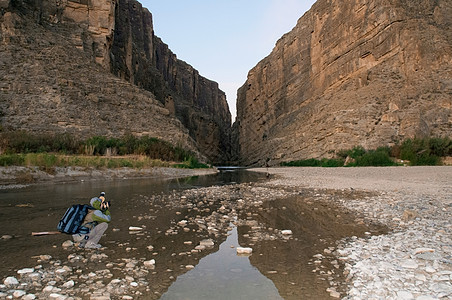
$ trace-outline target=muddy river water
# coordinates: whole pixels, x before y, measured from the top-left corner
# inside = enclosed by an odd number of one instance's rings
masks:
[[[50,184],[0,190],[0,299],[10,296],[17,290],[41,300],[56,295],[80,299],[329,299],[328,281],[335,281],[339,292],[345,287],[341,264],[333,254],[337,241],[344,238],[384,232],[384,228],[356,223],[356,216],[315,199],[319,192],[312,190],[284,191],[267,189],[261,183],[268,179],[262,174],[240,170],[225,170],[216,175],[179,179],[141,179],[81,182],[76,184]],[[56,224],[70,204],[88,203],[90,198],[97,195],[104,190],[111,205],[112,221],[100,243],[105,247],[100,250],[88,250],[61,245],[71,237],[64,234],[32,236],[31,232],[56,230]],[[237,255],[237,247],[252,247],[252,255]],[[18,279],[17,285],[2,284],[8,276]],[[352,197],[344,192],[331,192],[330,197]],[[321,254],[324,259],[322,267],[316,264],[315,254]],[[283,234],[283,230],[292,230],[292,235]],[[128,230],[132,226],[142,229],[135,231]]]

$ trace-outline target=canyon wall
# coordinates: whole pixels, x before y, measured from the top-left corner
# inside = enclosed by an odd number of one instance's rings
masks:
[[[301,159],[331,157],[339,150],[346,149],[359,145],[369,149],[393,144],[407,138],[433,136],[452,136],[452,2],[447,0],[352,0],[348,1],[318,0],[298,22],[294,29],[279,40],[271,54],[260,62],[250,71],[246,83],[238,90],[237,115],[233,136],[237,147],[232,151],[240,163],[246,165],[275,165],[281,162]]]
[[[0,16],[0,131],[8,131],[23,130],[40,134],[66,133],[81,138],[91,137],[97,135],[118,137],[125,134],[146,135],[157,137],[196,152],[201,159],[206,159],[198,150],[196,142],[191,138],[187,129],[157,100],[153,94],[116,77],[94,61],[92,54],[96,51],[89,52],[81,51],[84,42],[78,36],[84,32],[77,24],[53,25],[42,22],[43,14],[24,3],[3,12]]]
[[[191,66],[177,58],[161,40],[154,35],[151,13],[134,0],[0,0],[1,26],[0,35],[3,67],[0,74],[2,81],[2,126],[9,129],[23,129],[37,131],[69,131],[82,136],[101,134],[116,136],[128,132],[138,135],[149,134],[183,145],[190,144],[190,149],[198,149],[209,162],[224,162],[228,156],[229,138],[228,133],[231,123],[231,118],[224,93],[219,89],[218,84],[203,77]],[[25,101],[18,99],[24,91],[34,101]],[[59,98],[57,107],[47,100],[54,96]],[[65,117],[55,115],[67,115],[66,108],[70,113],[69,121],[64,121]],[[62,87],[61,81],[67,81],[68,87]],[[74,107],[68,108],[65,102],[71,102]],[[96,123],[99,119],[107,122]]]
[[[220,90],[218,84],[201,76],[197,70],[177,57],[162,40],[153,34],[152,15],[135,0],[121,0],[116,3],[115,16],[116,20],[110,54],[110,61],[111,71],[118,76],[154,93],[159,101],[185,125],[203,153],[207,155],[212,161],[219,162],[227,160],[228,149],[230,147],[228,134],[231,126],[231,117],[224,92]]]

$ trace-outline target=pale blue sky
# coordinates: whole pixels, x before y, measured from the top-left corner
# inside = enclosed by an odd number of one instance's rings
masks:
[[[233,121],[236,115],[236,91],[246,80],[248,71],[271,52],[277,40],[295,26],[297,21],[313,4],[315,0],[185,0],[138,0],[153,14],[153,18],[155,34],[161,38],[178,57],[193,66],[203,76],[219,83],[220,87],[226,94]]]

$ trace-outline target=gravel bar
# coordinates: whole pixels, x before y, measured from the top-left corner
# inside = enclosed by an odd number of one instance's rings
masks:
[[[366,191],[373,192],[362,199],[350,200],[338,200],[342,206],[363,215],[367,222],[380,222],[391,228],[388,234],[363,238],[352,237],[339,242],[334,254],[345,265],[344,272],[347,283],[346,296],[335,292],[335,283],[331,280],[331,297],[347,299],[414,299],[418,300],[437,299],[452,299],[452,166],[443,167],[374,167],[352,168],[271,168],[252,169],[253,171],[266,172],[273,177],[267,184],[271,186]]]

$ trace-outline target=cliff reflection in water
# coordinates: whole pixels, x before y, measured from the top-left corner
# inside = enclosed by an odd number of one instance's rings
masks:
[[[218,251],[205,257],[200,260],[198,265],[191,271],[178,277],[161,299],[184,299],[188,300],[209,299],[222,299],[226,300],[231,299],[281,299],[273,282],[260,273],[261,272],[250,264],[249,256],[237,256],[236,249],[238,245],[238,239],[237,228],[234,227],[227,239],[220,246]]]

